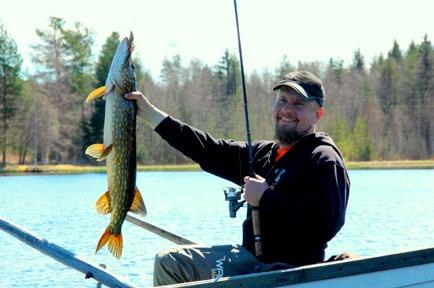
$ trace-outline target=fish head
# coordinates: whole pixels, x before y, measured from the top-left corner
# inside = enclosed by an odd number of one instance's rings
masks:
[[[133,33],[131,31],[129,37],[124,37],[117,47],[115,54],[114,54],[106,82],[106,87],[109,89],[120,89],[121,95],[125,94],[132,91],[136,90],[135,67],[133,63],[131,58],[134,47],[133,43],[134,39]]]

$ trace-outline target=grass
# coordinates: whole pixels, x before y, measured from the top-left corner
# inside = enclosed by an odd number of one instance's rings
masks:
[[[32,173],[55,174],[91,173],[106,173],[106,166],[84,166],[63,164],[55,165],[40,165],[36,166],[30,165],[24,165],[8,164],[4,167],[0,167],[0,174],[21,174]],[[434,159],[430,160],[407,160],[385,161],[350,162],[346,162],[347,169],[434,169]],[[195,164],[190,164],[186,165],[138,165],[138,171],[199,171],[200,167]]]
[[[346,162],[346,167],[349,169],[434,169],[434,159],[429,159],[425,160],[405,160],[383,161],[377,161],[355,162]]]
[[[24,165],[8,164],[4,167],[0,167],[0,174],[21,174],[32,173],[55,174],[68,174],[91,173],[106,173],[106,166],[85,166],[64,164],[54,165]],[[199,166],[194,164],[189,165],[138,165],[138,171],[196,171],[200,170]]]

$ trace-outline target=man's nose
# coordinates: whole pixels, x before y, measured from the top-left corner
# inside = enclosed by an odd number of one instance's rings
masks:
[[[286,112],[293,113],[294,111],[294,106],[290,103],[286,103],[281,106],[281,111]]]

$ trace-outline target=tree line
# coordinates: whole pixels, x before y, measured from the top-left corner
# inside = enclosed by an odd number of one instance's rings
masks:
[[[424,159],[433,157],[434,125],[434,81],[433,72],[434,48],[426,34],[419,43],[412,42],[407,49],[402,49],[395,40],[386,56],[381,54],[367,64],[360,50],[355,51],[352,62],[344,65],[344,61],[334,57],[325,62],[302,62],[294,63],[284,54],[278,66],[272,70],[254,71],[246,76],[251,130],[253,139],[272,139],[274,131],[271,124],[270,110],[275,97],[272,87],[282,76],[291,71],[304,69],[312,72],[322,78],[326,92],[326,116],[317,128],[332,136],[347,160],[358,161],[404,159]],[[94,33],[79,22],[75,23],[72,29],[67,29],[63,19],[50,16],[47,27],[35,30],[39,40],[32,48],[32,61],[35,67],[35,72],[24,77],[21,70],[22,58],[14,41],[0,21],[0,136],[1,162],[42,164],[71,163],[80,164],[95,163],[83,154],[87,146],[94,143],[101,143],[103,134],[104,100],[99,100],[92,105],[83,103],[86,95],[95,88],[104,85],[114,52],[119,42],[119,33],[111,32],[98,55],[93,54]],[[241,140],[246,139],[239,62],[235,53],[225,49],[219,62],[211,66],[195,58],[185,66],[180,55],[174,55],[163,60],[159,78],[154,80],[139,59],[135,58],[138,88],[146,94],[152,103],[183,121],[208,132],[217,137]],[[137,154],[139,164],[174,164],[189,163],[188,159],[175,152],[139,119],[137,127]]]

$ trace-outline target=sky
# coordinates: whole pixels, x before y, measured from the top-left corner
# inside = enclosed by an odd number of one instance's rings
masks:
[[[401,49],[406,49],[413,39],[417,43],[421,42],[425,33],[434,43],[434,0],[366,0],[362,1],[348,0],[237,0],[244,64],[246,73],[276,68],[285,54],[291,63],[319,61],[326,63],[331,58],[344,60],[344,65],[350,64],[355,51],[359,48],[368,64],[374,57],[378,57],[380,53],[386,54],[391,48],[394,40],[398,41]],[[226,49],[238,55],[238,49],[233,0],[130,0],[126,1],[104,0],[76,0],[72,1],[56,0],[0,0],[0,21],[8,33],[16,42],[24,61],[23,69],[32,73],[31,46],[39,42],[35,29],[47,29],[50,15],[65,19],[65,28],[72,28],[77,20],[95,33],[95,62],[103,44],[114,30],[125,36],[132,30],[135,37],[135,52],[140,58],[145,69],[149,71],[153,77],[158,77],[163,60],[177,54],[181,56],[183,66],[187,66],[192,59],[198,59],[211,66],[216,65]]]

